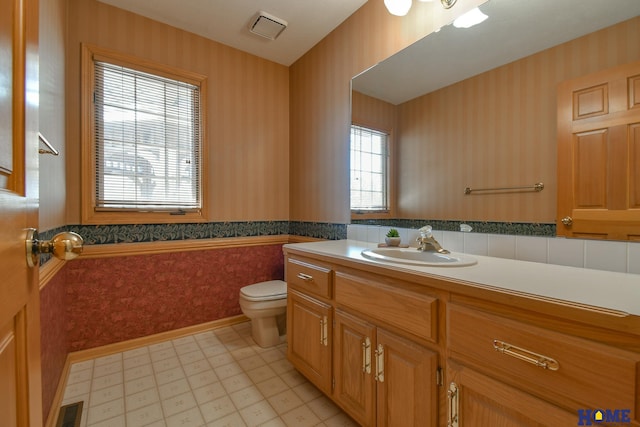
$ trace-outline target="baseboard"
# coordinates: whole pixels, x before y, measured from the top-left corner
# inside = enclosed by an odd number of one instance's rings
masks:
[[[50,410],[44,427],[55,427],[64,395],[64,391],[68,378],[71,365],[75,363],[126,351],[140,347],[150,345],[164,341],[171,340],[185,336],[234,325],[245,322],[249,320],[245,315],[239,315],[230,317],[187,327],[107,345],[90,349],[68,353]]]

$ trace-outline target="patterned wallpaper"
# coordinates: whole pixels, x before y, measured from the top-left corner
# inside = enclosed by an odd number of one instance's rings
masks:
[[[65,307],[66,329],[69,351],[76,351],[145,336],[241,314],[238,299],[240,287],[266,280],[283,279],[284,275],[282,245],[269,245],[199,251],[75,260],[65,265]]]

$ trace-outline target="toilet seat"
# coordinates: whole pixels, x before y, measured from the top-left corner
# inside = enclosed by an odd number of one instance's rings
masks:
[[[272,280],[249,285],[241,288],[240,293],[242,297],[249,301],[267,301],[287,298],[287,283],[281,280]]]

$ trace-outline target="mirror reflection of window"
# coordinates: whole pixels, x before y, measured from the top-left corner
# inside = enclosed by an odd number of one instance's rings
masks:
[[[388,191],[389,135],[374,129],[353,125],[351,127],[350,170],[351,210],[359,212],[385,212],[389,210]]]

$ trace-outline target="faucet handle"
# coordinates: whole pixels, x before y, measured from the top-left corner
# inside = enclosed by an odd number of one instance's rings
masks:
[[[418,230],[421,236],[421,237],[426,238],[424,237],[428,238],[432,237],[432,226],[428,225],[427,225],[425,226],[424,226]]]

